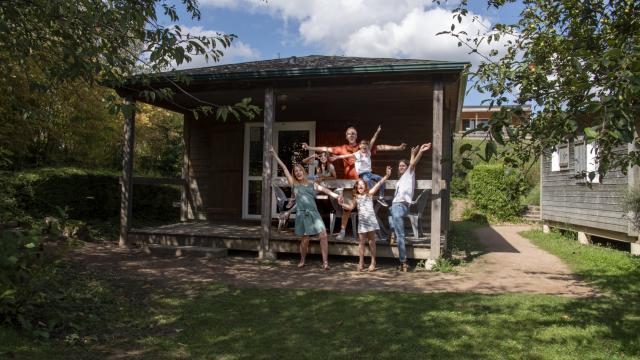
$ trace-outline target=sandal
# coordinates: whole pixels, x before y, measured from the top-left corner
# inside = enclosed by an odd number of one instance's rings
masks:
[[[324,262],[322,266],[322,270],[326,271],[331,269],[330,268],[328,262]]]
[[[301,261],[297,266],[299,268],[303,268],[305,266],[305,262]]]
[[[408,272],[408,266],[406,262],[403,262],[400,267],[400,271],[403,272]]]
[[[378,268],[374,265],[370,265],[368,268],[368,272],[375,272]]]
[[[358,268],[358,272],[364,272],[364,264],[359,264],[357,270]]]

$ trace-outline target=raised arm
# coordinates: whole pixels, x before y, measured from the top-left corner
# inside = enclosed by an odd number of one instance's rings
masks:
[[[376,193],[385,181],[390,177],[391,173],[391,166],[387,166],[385,176],[379,181],[369,190],[368,194],[372,196]]]
[[[382,145],[377,145],[376,150],[377,151],[402,151],[406,149],[407,145],[406,143],[400,143],[402,144],[396,146],[394,145],[388,145],[380,144]]]
[[[338,199],[340,196],[336,193],[325,187],[316,183],[314,183],[314,189],[317,191],[322,192],[335,199]]]
[[[369,147],[370,149],[374,149],[374,147],[380,132],[381,132],[381,126],[379,125],[376,131],[372,137],[370,141]]]
[[[272,155],[283,170],[284,173],[287,180],[290,185],[294,184],[293,178],[286,166],[277,155],[276,151],[271,147],[270,151]]]
[[[409,167],[411,170],[415,170],[415,168],[417,164],[420,160],[424,152],[428,151],[431,147],[431,143],[425,143],[421,145],[421,146],[412,148],[411,155],[411,157]]]
[[[333,149],[331,147],[321,146],[310,146],[306,143],[302,143],[302,147],[304,150],[315,151],[328,152],[332,153],[331,149]]]
[[[334,161],[338,159],[343,159],[351,157],[355,157],[355,153],[350,153],[352,154],[337,155],[333,155],[329,157],[329,161],[333,162]]]
[[[306,164],[310,164],[311,163],[317,158],[317,154],[314,154],[302,160],[302,163]]]

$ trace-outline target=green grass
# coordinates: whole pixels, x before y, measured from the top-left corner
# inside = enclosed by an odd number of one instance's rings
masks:
[[[532,240],[534,244],[562,259],[576,275],[606,291],[612,296],[631,299],[640,300],[640,257],[635,257],[626,252],[600,246],[584,246],[558,232],[547,234],[537,230],[522,232],[522,235]]]
[[[99,293],[107,299],[95,313],[103,320],[94,322],[66,342],[61,338],[41,343],[6,327],[0,327],[0,358],[37,359],[98,359],[125,355],[134,358],[154,359],[211,358],[235,359],[366,358],[521,359],[619,359],[640,358],[639,260],[609,249],[579,246],[570,240],[555,235],[527,232],[536,244],[560,256],[578,274],[611,294],[597,298],[579,299],[540,295],[511,294],[507,295],[383,293],[234,288],[217,284],[186,283],[181,291],[164,291],[138,280],[124,280],[117,274],[93,274],[94,278],[88,285],[100,287]],[[467,231],[475,225],[467,224]]]

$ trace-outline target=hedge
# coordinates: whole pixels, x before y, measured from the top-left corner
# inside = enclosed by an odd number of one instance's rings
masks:
[[[120,192],[118,175],[109,172],[86,170],[71,168],[60,168],[56,169],[42,169],[25,172],[0,174],[3,185],[12,188],[7,192],[12,194],[13,199],[5,203],[14,205],[14,209],[3,209],[5,218],[8,211],[14,212],[21,211],[35,217],[41,217],[49,215],[60,215],[61,208],[69,218],[81,220],[104,220],[118,218],[120,209]],[[179,209],[173,207],[173,203],[180,200],[180,190],[178,186],[162,185],[149,185],[135,184],[133,194],[133,211],[134,219],[148,221],[177,221],[179,217]]]
[[[486,214],[499,220],[508,220],[518,216],[522,207],[521,202],[521,198],[527,190],[527,186],[522,175],[519,171],[508,168],[500,164],[490,164],[486,165],[477,165],[469,174],[469,195],[476,208]]]

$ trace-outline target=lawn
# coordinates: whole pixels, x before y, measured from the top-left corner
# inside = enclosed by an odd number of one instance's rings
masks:
[[[134,279],[125,280],[117,275],[89,274],[75,279],[100,290],[92,292],[103,299],[90,312],[93,316],[86,329],[68,334],[63,338],[40,342],[7,328],[0,328],[0,358],[39,359],[106,358],[116,356],[152,359],[208,358],[243,359],[287,358],[436,358],[475,359],[481,358],[534,359],[617,359],[640,358],[639,260],[612,250],[594,247],[582,247],[560,236],[530,232],[525,234],[542,247],[560,256],[576,272],[610,294],[596,299],[577,299],[539,295],[523,295],[429,294],[242,289],[215,284],[185,284],[182,289],[159,289]]]

